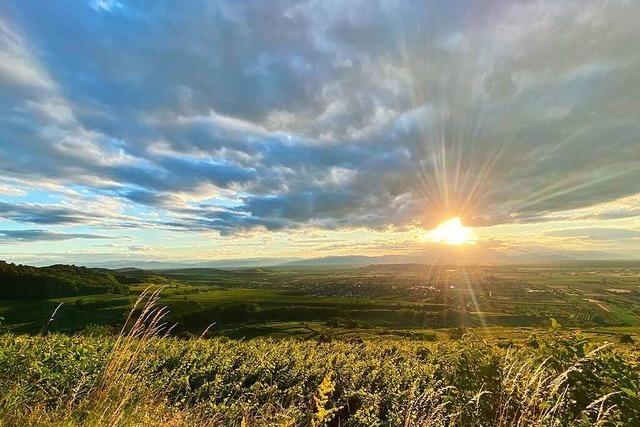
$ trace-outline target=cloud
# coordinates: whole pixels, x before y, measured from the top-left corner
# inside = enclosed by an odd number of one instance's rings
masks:
[[[145,245],[129,245],[127,248],[132,252],[138,252],[136,253],[143,252],[148,252],[153,251],[153,248],[149,246]]]
[[[18,222],[40,224],[44,225],[63,224],[76,224],[86,222],[87,219],[84,212],[77,210],[67,208],[52,206],[32,204],[23,204],[17,203],[13,204],[0,202],[0,218],[7,219]]]
[[[7,1],[0,9],[0,178],[36,183],[46,181],[77,190],[87,201],[110,199],[132,214],[121,225],[150,226],[146,213],[158,213],[154,225],[184,230],[213,230],[226,234],[258,228],[276,230],[312,226],[329,228],[430,226],[448,216],[459,215],[472,225],[551,221],[566,210],[586,208],[640,193],[640,100],[640,55],[635,45],[640,7],[636,2],[562,1],[496,2],[484,9],[468,2],[359,1],[190,2],[177,9],[162,2],[93,1],[78,4],[73,14],[49,2]],[[11,221],[38,224],[109,223],[113,218],[45,202],[35,205],[0,203],[0,216]],[[638,206],[602,215],[636,215]]]
[[[113,239],[113,237],[93,234],[75,233],[60,233],[43,230],[33,229],[27,230],[0,230],[0,244],[4,242],[25,242],[48,241],[60,241],[72,239]]]
[[[547,235],[555,237],[577,238],[580,239],[610,241],[617,241],[623,239],[640,239],[640,231],[631,229],[613,228],[601,228],[595,227],[593,228],[577,228],[571,229],[553,230],[546,233]]]

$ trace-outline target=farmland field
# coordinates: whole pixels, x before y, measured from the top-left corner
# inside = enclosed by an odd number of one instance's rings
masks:
[[[336,425],[346,426],[545,425],[636,425],[640,420],[640,326],[640,269],[632,265],[603,264],[587,266],[432,267],[417,265],[379,265],[359,268],[135,270],[113,272],[117,279],[128,284],[125,292],[0,301],[0,425],[205,425],[209,426]]]
[[[119,327],[139,294],[148,288],[162,289],[160,303],[168,308],[167,320],[175,325],[174,332],[179,335],[200,335],[207,327],[209,336],[221,335],[233,337],[341,335],[356,332],[361,335],[400,334],[459,327],[472,328],[548,328],[552,322],[562,327],[601,331],[611,328],[632,331],[640,324],[640,269],[633,265],[601,263],[594,265],[552,266],[435,267],[416,265],[381,265],[358,268],[317,268],[295,269],[275,268],[227,270],[201,269],[148,271],[136,270],[119,272],[132,281],[128,295],[112,294],[86,295],[59,298],[0,301],[0,314],[4,319],[2,326],[6,331],[37,333],[56,307],[62,303],[50,327],[50,331],[77,332],[89,326],[102,325]]]

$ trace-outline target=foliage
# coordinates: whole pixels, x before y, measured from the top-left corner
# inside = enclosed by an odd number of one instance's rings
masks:
[[[0,338],[0,415],[7,425],[47,423],[122,425],[136,423],[187,425],[318,425],[337,423],[344,426],[397,425],[591,425],[605,422],[609,425],[640,425],[640,382],[637,351],[620,352],[612,347],[597,348],[576,336],[537,336],[541,348],[519,347],[504,349],[469,334],[457,341],[433,342],[387,339],[358,343],[260,339],[251,341],[159,338],[140,324],[116,338],[55,335],[39,337],[5,335]],[[146,310],[144,321],[157,331],[159,313]]]
[[[311,418],[311,424],[313,427],[324,425],[329,421],[337,410],[336,408],[330,409],[326,407],[330,401],[331,396],[335,390],[335,384],[332,380],[332,376],[329,372],[321,382],[317,389],[316,395],[313,396],[314,408],[313,415]]]
[[[0,298],[7,299],[27,299],[110,293],[114,294],[126,294],[128,290],[126,286],[121,283],[120,277],[108,271],[68,265],[55,265],[41,268],[7,263],[0,260]]]

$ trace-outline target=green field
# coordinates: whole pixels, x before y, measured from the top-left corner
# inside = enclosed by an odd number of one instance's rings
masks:
[[[640,269],[622,265],[569,266],[434,267],[414,265],[391,265],[360,268],[141,271],[113,272],[115,279],[128,285],[125,292],[45,298],[0,300],[0,425],[205,425],[218,426],[325,425],[356,426],[545,425],[637,425],[640,421],[640,345]],[[157,295],[150,306],[148,296],[157,290]]]
[[[199,335],[209,326],[208,336],[223,335],[233,337],[268,336],[301,336],[358,334],[363,335],[407,334],[454,327],[477,328],[485,327],[548,328],[552,317],[562,327],[589,330],[624,327],[632,331],[640,324],[640,269],[627,266],[557,266],[433,267],[414,265],[390,265],[359,268],[325,269],[249,269],[241,270],[197,269],[148,272],[136,270],[127,273],[129,295],[105,294],[43,299],[0,300],[0,315],[4,318],[1,328],[20,333],[35,333],[40,331],[56,307],[62,303],[53,321],[48,327],[50,331],[72,333],[96,325],[106,325],[117,329],[126,317],[138,295],[146,289],[162,288],[160,303],[169,309],[168,322],[176,324],[174,330],[177,335]]]

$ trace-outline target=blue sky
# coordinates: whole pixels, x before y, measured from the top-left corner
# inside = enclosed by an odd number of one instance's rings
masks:
[[[640,56],[638,45],[640,3],[629,1],[392,1],[64,1],[6,0],[0,6],[0,256],[14,261],[35,262],[124,258],[190,259],[353,254],[418,253],[432,249],[420,236],[449,217],[459,216],[478,234],[477,247],[506,254],[569,252],[590,258],[638,257],[640,242]]]

